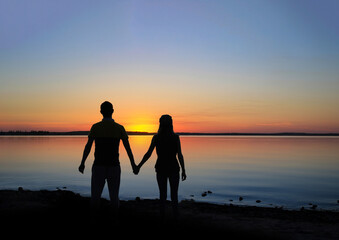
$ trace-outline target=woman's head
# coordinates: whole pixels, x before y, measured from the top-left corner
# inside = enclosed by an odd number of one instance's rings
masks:
[[[158,134],[172,134],[174,133],[173,128],[173,124],[172,117],[169,115],[162,115],[160,119],[159,120],[159,127]]]

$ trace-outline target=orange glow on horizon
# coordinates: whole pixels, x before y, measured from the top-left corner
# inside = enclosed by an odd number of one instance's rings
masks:
[[[290,132],[328,133],[334,133],[339,132],[339,127],[334,123],[329,123],[323,126],[312,123],[304,124],[292,122],[288,124],[282,123],[262,123],[247,119],[242,121],[201,121],[197,119],[190,121],[182,119],[178,120],[174,116],[173,120],[174,132],[217,133],[267,133]],[[92,118],[90,119],[79,119],[76,121],[73,119],[68,122],[55,121],[51,122],[45,121],[42,122],[38,121],[25,122],[27,121],[17,122],[0,122],[0,131],[43,131],[58,132],[81,131],[89,131],[92,125],[97,122],[101,121],[101,118]],[[136,121],[132,118],[115,118],[116,122],[124,126],[127,132],[142,132],[155,133],[158,129],[158,119],[152,120]]]
[[[148,108],[143,110],[135,109],[128,105],[116,104],[117,108],[113,115],[114,120],[125,127],[126,131],[133,132],[147,132],[152,133],[157,132],[159,125],[159,118],[164,113],[168,113],[173,117],[174,132],[217,133],[267,133],[290,132],[329,133],[339,132],[339,128],[337,119],[328,117],[324,119],[320,117],[315,117],[309,116],[307,120],[302,118],[299,114],[292,112],[288,114],[275,116],[269,111],[257,114],[241,116],[233,113],[205,113],[203,112],[195,113],[188,109],[180,109],[180,106],[173,110],[163,111],[156,108],[152,109]],[[102,116],[94,104],[86,109],[79,109],[78,111],[53,112],[49,114],[37,111],[34,115],[26,112],[14,117],[10,116],[0,119],[0,131],[44,131],[57,132],[80,131],[89,131],[92,125],[97,122],[101,121]]]
[[[134,124],[130,125],[126,125],[125,127],[126,131],[137,132],[145,132],[152,133],[157,131],[157,126],[153,124],[137,124],[133,125]]]

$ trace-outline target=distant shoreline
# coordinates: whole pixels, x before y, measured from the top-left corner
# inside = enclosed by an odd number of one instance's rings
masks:
[[[177,132],[177,134],[185,136],[339,136],[339,133],[313,133],[293,132],[268,133],[207,133],[185,132]],[[82,135],[87,136],[89,133],[89,131],[78,131],[60,132],[38,131],[0,131],[0,136],[71,136]],[[127,131],[128,135],[153,135],[156,133]]]

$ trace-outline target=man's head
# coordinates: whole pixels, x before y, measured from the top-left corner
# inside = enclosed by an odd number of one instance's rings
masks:
[[[113,106],[110,102],[106,101],[102,103],[100,109],[100,111],[104,118],[108,117],[112,117],[112,115],[114,111]]]

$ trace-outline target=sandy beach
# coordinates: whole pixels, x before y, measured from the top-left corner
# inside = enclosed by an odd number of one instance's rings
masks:
[[[131,201],[120,201],[119,222],[114,222],[109,215],[109,200],[102,199],[101,210],[94,219],[90,214],[90,198],[66,190],[46,191],[48,190],[34,191],[25,190],[20,188],[19,190],[0,190],[0,201],[1,225],[5,232],[19,236],[47,237],[52,236],[75,236],[84,237],[92,235],[97,236],[116,235],[117,233],[133,237],[146,237],[150,238],[171,237],[211,237],[216,236],[233,239],[339,239],[339,212],[312,210],[291,211],[287,210],[272,208],[242,206],[220,205],[190,201],[183,201],[179,204],[180,210],[180,219],[175,222],[172,217],[170,203],[168,201],[167,217],[165,221],[161,223],[158,210],[159,204],[157,199],[143,199],[137,198]]]

